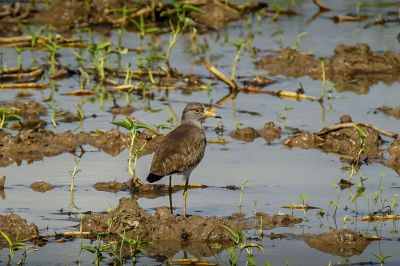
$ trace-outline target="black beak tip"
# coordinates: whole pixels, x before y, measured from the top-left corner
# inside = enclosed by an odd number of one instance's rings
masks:
[[[222,119],[222,117],[218,115],[216,115],[215,118],[217,118]]]

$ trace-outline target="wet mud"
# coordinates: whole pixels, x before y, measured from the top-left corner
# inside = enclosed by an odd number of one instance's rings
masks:
[[[381,112],[386,115],[389,116],[396,118],[398,120],[400,120],[400,107],[394,107],[394,108],[386,106],[382,106],[377,109],[377,111]]]
[[[40,182],[35,182],[31,184],[31,187],[34,191],[43,193],[51,190],[55,188],[56,186],[52,184],[42,181],[38,181]]]
[[[245,141],[247,142],[251,142],[255,140],[255,139],[259,137],[263,137],[266,141],[269,145],[270,144],[275,140],[280,139],[281,135],[281,128],[273,123],[274,122],[269,122],[265,123],[264,127],[260,129],[256,129],[251,127],[239,128],[231,132],[230,135],[232,138]]]
[[[58,133],[48,130],[28,130],[19,132],[16,137],[4,131],[0,130],[0,166],[4,167],[14,163],[19,165],[24,161],[31,163],[42,160],[45,157],[50,157],[58,155],[65,152],[76,153],[78,149],[84,153],[83,145],[89,145],[98,148],[103,151],[112,156],[116,156],[129,146],[128,141],[129,137],[125,134],[116,129],[112,129],[104,132],[81,132],[77,134],[68,131],[63,133]],[[147,143],[142,154],[153,152],[160,138],[154,137],[154,133],[145,129],[136,139],[134,147],[139,149],[145,143]]]
[[[397,136],[396,134],[382,130],[371,125],[360,123],[353,123],[349,115],[341,116],[341,121],[330,128],[325,128],[317,132],[301,132],[289,137],[283,141],[285,145],[290,148],[297,147],[305,149],[319,149],[325,152],[330,153],[339,154],[345,161],[352,161],[356,159],[360,161],[368,160],[372,160],[382,156],[384,151],[382,147],[383,142],[382,135],[388,135],[395,139]]]
[[[124,7],[138,10],[128,15],[128,19],[137,19],[141,16],[149,23],[156,23],[160,26],[168,26],[166,14],[172,12],[173,6],[158,0],[154,5],[144,1],[131,2],[124,0],[108,0],[104,1],[94,0],[82,2],[80,1],[69,1],[55,0],[46,8],[38,11],[30,21],[32,23],[43,24],[65,29],[69,29],[77,27],[104,25],[114,26],[123,23],[120,13],[112,11]],[[184,1],[188,4],[196,6],[200,10],[198,12],[191,10],[188,15],[198,24],[195,26],[202,30],[218,30],[224,27],[230,22],[238,20],[242,18],[244,13],[255,11],[268,6],[263,3],[255,3],[244,5],[238,5],[231,3],[227,4],[223,1]]]
[[[29,238],[33,236],[38,234],[38,227],[33,224],[28,224],[27,221],[16,214],[11,214],[7,215],[0,215],[0,230],[6,234],[13,242],[18,241]],[[8,246],[3,237],[0,237],[0,249]]]
[[[314,248],[322,252],[334,255],[335,256],[350,257],[362,254],[370,242],[365,236],[356,232],[346,229],[341,229],[343,230],[331,231],[314,236],[306,240],[306,243],[312,248]]]
[[[335,48],[333,57],[327,58],[319,58],[315,55],[293,49],[284,49],[273,55],[268,55],[257,62],[257,66],[267,70],[270,75],[283,75],[298,78],[304,76],[309,76],[313,79],[322,79],[323,69],[321,65],[321,61],[325,61],[325,72],[328,79],[335,83],[335,88],[338,92],[351,91],[360,94],[364,94],[368,92],[370,86],[379,82],[383,82],[387,84],[392,84],[400,79],[400,53],[395,51],[373,52],[367,44],[358,44],[351,46],[340,44]]]
[[[245,230],[258,227],[258,220],[253,218],[243,218],[242,216],[220,217],[211,217],[192,215],[185,219],[180,216],[171,215],[168,207],[161,207],[157,208],[153,216],[139,206],[136,200],[127,198],[121,198],[118,207],[106,214],[94,214],[86,215],[83,222],[83,231],[89,231],[93,230],[120,233],[125,232],[126,236],[139,239],[148,240],[152,242],[148,249],[154,255],[171,257],[185,247],[193,252],[198,249],[196,254],[202,253],[204,257],[204,250],[209,250],[210,243],[230,243],[231,239],[229,233],[224,229],[223,225],[228,226],[235,230]],[[256,217],[263,217],[263,224],[264,228],[287,227],[300,223],[302,220],[293,216],[287,215],[274,215],[272,216],[259,212]],[[108,221],[112,221],[111,227],[109,227]]]
[[[392,169],[398,174],[400,175],[400,140],[398,137],[397,139],[393,141],[388,150],[389,155],[389,159],[384,163],[385,165],[386,166]]]

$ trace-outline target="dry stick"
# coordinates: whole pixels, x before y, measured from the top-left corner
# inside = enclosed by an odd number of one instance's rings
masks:
[[[90,232],[86,231],[79,232],[81,231],[68,231],[70,232],[66,232],[58,233],[57,232],[46,234],[42,234],[32,235],[32,236],[21,241],[21,242],[25,242],[30,241],[36,239],[44,238],[59,237],[76,237],[89,236],[94,235]]]
[[[237,91],[238,89],[238,87],[234,80],[229,79],[226,75],[221,72],[216,68],[209,63],[209,62],[204,59],[201,60],[203,64],[207,69],[210,72],[218,79],[220,80],[229,86],[231,90]]]
[[[44,89],[48,87],[48,84],[38,83],[14,83],[12,84],[0,84],[0,89],[31,89],[40,90]]]
[[[335,23],[353,22],[357,22],[362,21],[368,19],[368,16],[364,15],[357,16],[341,15],[336,15],[331,18],[333,19]]]
[[[362,126],[370,128],[385,136],[395,139],[396,139],[398,135],[395,133],[388,131],[384,129],[379,128],[373,125],[360,122],[352,122],[350,123],[345,123],[337,124],[330,128],[324,129],[323,129],[315,134],[320,135],[324,135],[330,132],[345,128],[353,127],[361,125]]]
[[[33,78],[37,78],[41,76],[44,72],[44,69],[40,68],[29,69],[30,72],[20,73],[3,73],[5,74],[0,73],[0,79],[14,79],[19,80]],[[23,69],[22,71],[24,71]]]
[[[229,86],[231,90],[236,91],[241,91],[247,93],[258,93],[267,94],[280,97],[285,97],[297,99],[319,100],[319,98],[314,96],[310,96],[294,92],[279,90],[264,90],[260,88],[251,86],[241,86],[239,87],[235,82],[235,81],[230,79],[224,74],[204,59],[202,59],[202,62],[209,72],[210,72],[217,78]]]
[[[331,9],[323,4],[320,0],[313,0],[313,3],[319,7],[320,11],[330,11]]]
[[[316,101],[320,99],[319,97],[306,95],[301,93],[289,91],[281,90],[264,90],[260,88],[252,86],[242,86],[238,89],[243,92],[248,93],[268,94],[274,96],[285,98],[291,98],[299,100],[307,99],[308,100]]]

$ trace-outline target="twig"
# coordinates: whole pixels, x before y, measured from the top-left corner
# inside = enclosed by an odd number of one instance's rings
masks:
[[[0,89],[28,89],[41,90],[47,88],[48,84],[38,83],[13,83],[9,84],[0,84]]]
[[[78,237],[89,236],[93,235],[93,233],[86,231],[81,231],[83,232],[77,231],[69,231],[67,232],[57,233],[57,232],[46,234],[40,234],[34,235],[21,241],[21,242],[25,242],[30,241],[36,239],[46,238],[59,237]]]
[[[209,72],[213,74],[215,77],[229,86],[231,90],[238,90],[238,87],[234,80],[229,79],[226,75],[221,72],[216,68],[209,63],[209,62],[204,59],[202,59],[202,62]]]
[[[2,71],[5,73],[0,73],[0,79],[11,80],[19,80],[35,78],[39,78],[44,72],[45,71],[41,68],[35,68],[31,69],[26,69],[28,70],[21,69],[21,72],[23,73],[14,73],[19,71],[17,71],[11,72],[10,70],[6,70]],[[14,69],[15,68],[11,69],[14,70]]]
[[[320,11],[330,11],[331,9],[323,4],[320,0],[313,0],[313,3],[319,7]]]

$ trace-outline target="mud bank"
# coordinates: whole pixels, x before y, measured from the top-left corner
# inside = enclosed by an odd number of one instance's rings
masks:
[[[6,234],[13,242],[18,241],[29,238],[33,236],[38,234],[38,227],[33,224],[28,224],[27,221],[16,214],[11,214],[7,215],[0,215],[0,230]],[[0,237],[0,249],[8,246],[3,237]]]
[[[18,166],[24,161],[30,163],[41,160],[45,157],[55,156],[65,152],[75,153],[78,148],[84,153],[83,145],[89,145],[100,149],[110,155],[115,156],[122,152],[128,145],[129,137],[125,134],[116,129],[112,129],[104,132],[81,132],[77,134],[68,131],[63,133],[57,133],[47,130],[28,130],[19,132],[15,137],[4,131],[0,130],[0,167],[5,167],[15,162]],[[146,141],[147,143],[142,154],[150,153],[154,151],[161,138],[157,136],[154,137],[154,132],[144,130],[136,139],[135,144],[135,148],[141,148]]]
[[[306,243],[312,248],[314,248],[322,252],[330,254],[337,256],[345,257],[349,257],[362,254],[370,242],[365,236],[359,233],[346,229],[341,229],[343,230],[332,231],[313,236],[306,240]]]
[[[285,49],[280,51],[273,55],[268,55],[257,62],[257,66],[267,70],[270,75],[283,75],[297,78],[308,75],[313,79],[319,80],[322,79],[323,69],[321,65],[321,61],[325,62],[324,66],[324,70],[328,79],[335,83],[335,89],[339,92],[348,91],[352,91],[358,94],[364,94],[368,92],[370,86],[381,81],[387,84],[392,84],[400,79],[400,53],[394,51],[376,52],[371,51],[367,44],[358,44],[351,46],[340,44],[335,48],[333,57],[327,58],[318,58],[318,56],[293,49]]]
[[[199,251],[211,243],[226,243],[231,241],[229,233],[224,229],[223,225],[228,226],[236,230],[248,230],[259,226],[258,219],[251,218],[245,219],[240,216],[222,217],[209,217],[194,215],[190,216],[185,219],[183,217],[171,215],[168,207],[161,207],[157,208],[153,216],[139,206],[136,200],[127,198],[121,198],[118,207],[106,214],[92,214],[84,216],[83,227],[84,232],[93,230],[117,233],[125,233],[128,237],[151,241],[152,243],[149,248],[154,255],[165,256],[172,256],[184,247],[191,247],[195,251],[197,246]],[[257,217],[263,217],[263,225],[265,229],[270,229],[276,227],[288,227],[301,222],[302,220],[293,216],[287,215],[276,215],[272,216],[262,213],[258,213]],[[107,221],[113,221],[110,228]]]
[[[123,0],[94,0],[82,2],[80,1],[69,1],[55,0],[46,8],[38,11],[29,22],[50,25],[55,27],[70,28],[87,26],[104,25],[113,26],[123,24],[128,19],[138,19],[142,16],[148,23],[156,24],[167,27],[168,17],[176,11],[175,6],[161,1],[156,1],[151,3],[147,1],[138,1],[134,2]],[[198,8],[187,9],[188,15],[197,23],[196,27],[205,30],[218,30],[225,26],[230,22],[238,20],[242,18],[243,14],[266,7],[268,5],[264,3],[239,4],[227,3],[223,1],[185,1],[186,4],[190,4]],[[112,11],[124,7],[136,11],[128,13],[127,18],[123,19],[120,12]]]

